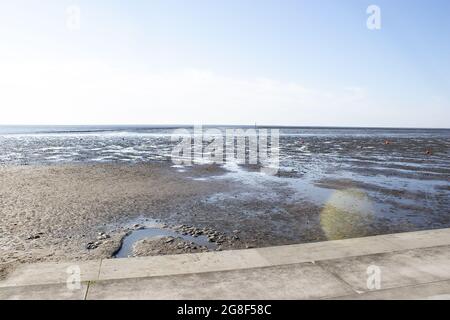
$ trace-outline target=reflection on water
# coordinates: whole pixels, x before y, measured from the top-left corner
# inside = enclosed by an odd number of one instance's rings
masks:
[[[184,235],[171,230],[155,227],[151,227],[132,231],[124,238],[120,250],[113,256],[116,258],[126,258],[132,256],[133,251],[133,247],[138,241],[146,239],[153,239],[157,238],[166,237],[180,238],[188,242],[194,243],[197,245],[206,247],[210,249],[216,249],[217,245],[214,243],[209,241],[207,236],[201,236],[195,237],[188,235]]]

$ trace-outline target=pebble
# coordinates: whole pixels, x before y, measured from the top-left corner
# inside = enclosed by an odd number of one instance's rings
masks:
[[[38,234],[34,235],[32,235],[26,238],[26,240],[33,240],[41,238],[40,237],[40,235]]]
[[[110,238],[110,236],[102,232],[100,233],[98,233],[97,240],[104,240]]]
[[[90,250],[94,250],[94,249],[98,248],[98,244],[97,246],[96,243],[92,242],[90,242],[86,245],[86,249]]]

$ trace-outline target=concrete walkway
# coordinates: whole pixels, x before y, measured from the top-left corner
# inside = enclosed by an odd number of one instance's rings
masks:
[[[141,258],[117,259],[62,263],[46,263],[22,265],[0,282],[0,299],[399,299],[450,299],[450,229],[435,230],[378,236],[363,238],[284,246],[242,250]],[[79,271],[81,283],[78,289],[70,280],[76,279]]]

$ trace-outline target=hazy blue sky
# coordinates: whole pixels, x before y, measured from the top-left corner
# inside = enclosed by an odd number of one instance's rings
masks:
[[[356,0],[280,0],[276,1],[250,0],[121,1],[105,0],[17,0],[0,2],[0,123],[5,124],[223,124],[254,124],[365,126],[450,127],[450,1]],[[368,6],[374,4],[381,8],[381,30],[369,30],[366,25]],[[66,9],[72,5],[81,9],[79,30],[72,20]]]

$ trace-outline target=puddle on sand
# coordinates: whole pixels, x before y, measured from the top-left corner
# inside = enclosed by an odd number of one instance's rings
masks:
[[[114,256],[116,258],[126,258],[132,256],[134,244],[139,241],[145,239],[150,238],[167,237],[180,238],[187,242],[191,242],[199,246],[203,246],[209,249],[214,250],[217,248],[217,244],[209,241],[207,236],[204,235],[196,237],[188,235],[184,235],[174,231],[154,226],[146,228],[131,231],[129,234],[124,237],[121,248],[117,252]]]

